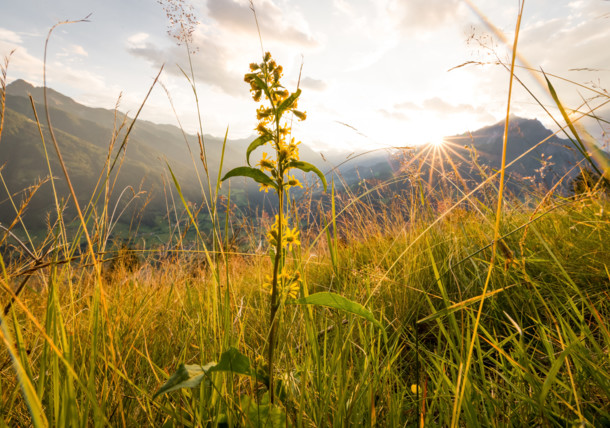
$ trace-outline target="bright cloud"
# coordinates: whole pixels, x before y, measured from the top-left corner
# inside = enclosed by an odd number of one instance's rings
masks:
[[[139,32],[127,38],[127,45],[131,48],[142,48],[146,47],[146,43],[149,38],[150,38],[150,34],[143,32]]]
[[[8,30],[4,28],[0,28],[0,41],[17,44],[21,44],[22,42],[21,36],[17,33],[13,31]]]
[[[429,33],[448,23],[465,17],[465,9],[462,1],[458,0],[392,0],[388,6],[388,9],[395,18],[400,30],[408,34]]]
[[[305,21],[298,12],[282,10],[287,6],[277,6],[272,0],[266,0],[256,3],[256,13],[261,32],[265,37],[304,47],[314,47],[318,45],[316,38],[311,34]],[[207,5],[209,16],[218,22],[223,28],[243,32],[253,36],[258,36],[254,23],[253,14],[248,1],[220,0],[208,0]],[[293,15],[291,20],[286,19],[286,13]]]
[[[309,77],[304,77],[301,81],[301,86],[305,89],[309,89],[317,91],[322,91],[326,89],[327,87],[327,83],[322,80]]]

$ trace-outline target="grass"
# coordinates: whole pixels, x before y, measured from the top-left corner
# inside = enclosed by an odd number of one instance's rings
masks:
[[[219,308],[224,302],[208,268],[195,265],[191,252],[157,263],[153,254],[138,263],[117,263],[104,274],[107,316],[94,308],[96,280],[92,270],[74,263],[39,272],[3,324],[13,339],[17,359],[31,383],[51,425],[69,421],[78,424],[92,423],[98,411],[112,425],[161,425],[169,420],[178,425],[212,424],[229,411],[237,421],[241,418],[239,395],[258,396],[262,387],[251,379],[219,374],[212,386],[174,392],[152,400],[152,395],[180,363],[195,364],[217,360],[229,341],[253,361],[260,361],[266,340],[268,300],[258,285],[272,266],[267,255],[231,256],[227,265],[229,295],[230,327],[226,331]],[[396,264],[394,259],[426,226],[426,221],[393,225],[398,233],[389,235],[384,225],[368,222],[369,239],[340,243],[334,265],[325,240],[303,254],[303,272],[311,291],[331,289],[368,306],[387,328],[387,343],[371,324],[358,318],[327,309],[285,312],[278,335],[277,372],[286,390],[282,404],[295,425],[338,426],[357,424],[393,426],[415,425],[421,418],[426,425],[449,425],[460,363],[464,361],[489,260],[490,249],[471,255],[490,242],[479,228],[479,216],[463,210],[437,225]],[[514,260],[500,260],[494,269],[473,352],[473,364],[462,408],[462,422],[499,426],[527,424],[571,424],[581,418],[595,426],[608,422],[609,367],[608,294],[610,258],[608,200],[591,196],[551,203],[524,233],[531,211],[514,209],[506,214],[507,246],[513,250]],[[5,347],[2,351],[2,417],[8,426],[29,425],[33,421]],[[118,365],[111,359],[111,348],[117,357]]]
[[[244,231],[250,245],[236,247],[232,219],[218,215],[220,177],[210,177],[203,157],[205,176],[200,176],[203,212],[192,212],[169,165],[167,174],[174,183],[173,209],[191,222],[187,231],[168,216],[168,243],[158,248],[113,248],[107,233],[115,222],[108,205],[124,142],[112,141],[96,190],[74,224],[63,217],[57,193],[57,215],[41,244],[21,239],[11,231],[23,226],[19,214],[25,208],[14,201],[16,221],[1,230],[0,241],[14,245],[13,251],[0,257],[1,276],[0,423],[4,426],[358,426],[610,426],[610,299],[610,204],[602,176],[582,183],[577,195],[531,191],[515,198],[502,192],[505,168],[465,187],[447,173],[439,178],[442,185],[433,188],[412,169],[356,193],[333,176],[325,205],[317,213],[309,200],[300,205],[286,197],[286,212],[300,233],[301,250],[283,251],[276,240],[276,252],[256,248],[255,236],[266,236],[271,221]],[[278,254],[301,275],[300,299],[279,299]],[[576,125],[554,95],[574,142],[584,151]],[[312,296],[325,296],[334,292],[335,304],[311,305]],[[205,237],[195,219],[207,214],[212,233]],[[274,271],[272,299],[262,285]],[[401,188],[393,184],[406,179],[415,185]],[[2,95],[5,87],[7,61],[2,69]],[[193,74],[188,80],[197,96]]]

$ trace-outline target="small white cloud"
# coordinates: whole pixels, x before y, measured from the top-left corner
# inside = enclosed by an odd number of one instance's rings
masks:
[[[74,54],[82,56],[88,56],[88,53],[82,46],[78,45],[72,45],[70,48],[71,52]]]
[[[421,110],[422,108],[416,104],[412,102],[408,101],[405,102],[396,104],[394,106],[395,109],[404,110]]]
[[[127,38],[127,43],[130,48],[142,48],[146,46],[146,43],[150,36],[148,33],[140,32],[139,32]]]
[[[0,28],[0,40],[10,43],[21,44],[22,40],[19,34],[10,30],[4,29],[5,28]]]
[[[306,77],[301,80],[301,86],[304,88],[318,91],[322,91],[326,89],[327,88],[327,84],[323,80],[315,79],[310,77]]]
[[[390,119],[396,120],[405,121],[409,119],[408,116],[401,112],[397,111],[388,111],[384,109],[379,109],[378,112],[384,117]]]
[[[56,55],[57,57],[62,58],[68,58],[76,56],[82,56],[86,57],[88,56],[88,52],[81,46],[80,45],[72,44],[72,45],[62,48],[62,51]]]

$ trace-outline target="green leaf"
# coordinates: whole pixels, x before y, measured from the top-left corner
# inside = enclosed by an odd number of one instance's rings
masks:
[[[287,98],[283,101],[277,109],[276,115],[279,117],[288,109],[293,105],[300,95],[301,93],[301,89],[297,89],[297,91],[293,93]]]
[[[228,178],[240,176],[249,177],[259,183],[268,185],[277,190],[277,184],[268,176],[260,170],[256,168],[248,167],[237,167],[228,172],[222,179],[221,181],[227,180]]]
[[[306,162],[300,161],[293,161],[288,164],[288,168],[294,168],[299,169],[305,172],[313,172],[318,175],[323,184],[324,190],[326,193],[327,187],[327,183],[324,175],[318,168],[311,164]]]
[[[265,144],[273,138],[273,135],[270,133],[261,136],[254,140],[249,146],[246,153],[247,161],[248,165],[250,165],[249,159],[251,152],[255,150],[257,148]]]
[[[211,362],[204,366],[196,365],[189,365],[181,364],[178,369],[158,391],[154,394],[153,399],[160,395],[182,388],[193,388],[198,386],[206,377],[215,372],[229,372],[249,376],[254,376],[263,382],[268,381],[265,373],[259,370],[258,373],[251,369],[249,359],[234,347],[230,347],[228,350],[221,354],[219,363]]]
[[[308,305],[323,306],[337,309],[360,316],[360,317],[364,318],[383,330],[382,324],[376,320],[372,313],[370,311],[360,304],[335,293],[329,292],[320,292],[295,300],[286,302],[286,304]]]
[[[236,348],[231,347],[222,354],[219,362],[214,366],[209,369],[208,373],[224,371],[245,375],[251,375],[250,364],[249,358],[239,352]]]
[[[265,393],[260,403],[256,403],[254,399],[248,396],[242,396],[240,400],[240,406],[243,413],[246,417],[245,426],[277,428],[284,428],[292,426],[286,414],[282,408],[276,405],[269,403],[268,393]]]
[[[182,388],[193,388],[198,386],[203,380],[209,370],[217,364],[214,361],[204,366],[196,365],[189,365],[181,364],[178,369],[158,391],[154,394],[153,399],[160,395]]]

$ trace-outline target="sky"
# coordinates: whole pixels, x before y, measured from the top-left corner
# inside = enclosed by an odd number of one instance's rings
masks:
[[[284,86],[294,91],[300,78],[301,97],[298,108],[307,112],[307,121],[294,123],[293,136],[315,149],[359,151],[387,147],[419,145],[496,123],[506,115],[509,74],[497,61],[509,62],[520,2],[515,0],[254,0],[263,46],[284,68]],[[0,57],[13,52],[8,69],[8,80],[23,79],[41,87],[45,39],[51,27],[61,21],[81,19],[89,15],[88,21],[58,26],[49,39],[47,85],[88,106],[114,108],[120,98],[119,110],[135,113],[163,63],[165,68],[143,111],[142,118],[159,123],[181,124],[189,132],[197,132],[200,117],[204,134],[223,136],[228,126],[229,138],[245,138],[254,135],[256,105],[243,78],[250,62],[260,62],[262,54],[254,16],[247,0],[34,0],[4,1],[0,23]],[[593,108],[601,101],[594,93],[580,84],[601,91],[610,87],[610,0],[526,0],[519,35],[520,66],[527,66],[568,79],[574,83],[551,78],[564,105],[576,110],[586,99]],[[191,86],[180,69],[189,71],[189,57],[186,44],[179,45],[166,11],[171,7],[191,13],[198,23],[192,27],[190,46],[194,52],[190,55],[199,101],[199,114]],[[517,81],[510,110],[517,115],[540,120],[551,129],[554,122]],[[543,85],[524,68],[517,68],[517,75],[554,116],[560,117]],[[589,119],[586,129],[603,144],[603,127]],[[608,105],[596,111],[606,118],[610,116]]]

